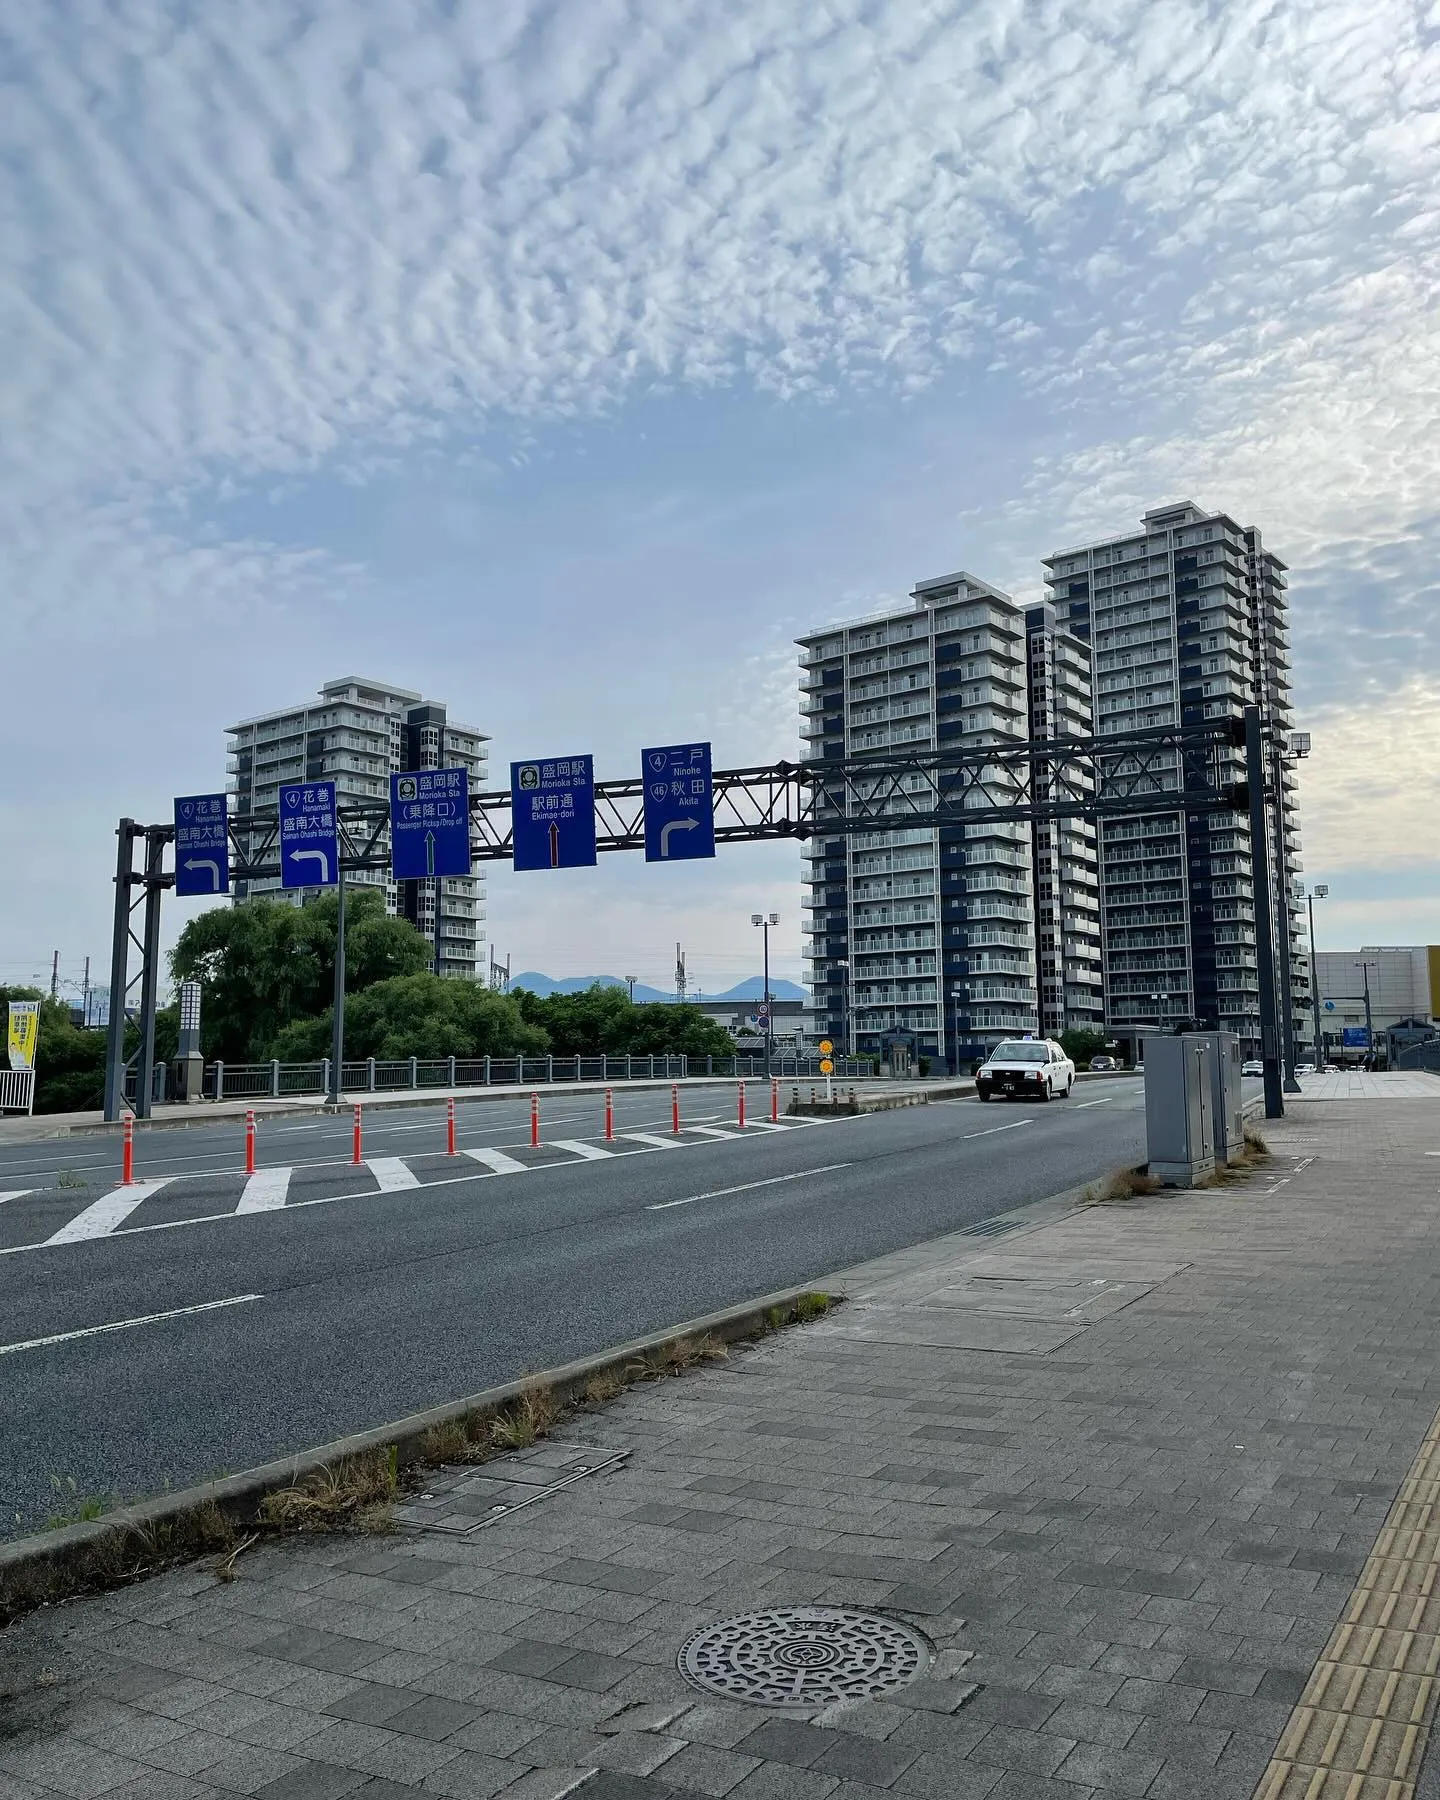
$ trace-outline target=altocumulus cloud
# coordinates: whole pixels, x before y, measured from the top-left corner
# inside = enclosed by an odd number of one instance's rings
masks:
[[[368,460],[455,423],[590,413],[650,384],[751,383],[780,393],[923,387],[949,366],[1012,370],[1065,413],[1099,392],[1134,406],[1135,437],[1079,446],[1035,471],[1047,514],[1086,530],[1173,486],[1265,518],[1313,564],[1372,570],[1392,542],[1427,528],[1435,488],[1437,40],[1416,6],[1396,0],[1308,0],[1303,8],[1171,0],[790,3],[457,0],[444,6],[260,0],[224,9],[95,2],[12,8],[0,54],[6,412],[0,518],[12,569],[6,611],[104,624],[178,597],[219,606],[258,595],[285,605],[340,578],[324,559],[264,545],[187,541],[184,501],[224,481]],[[1433,626],[1399,609],[1380,660],[1434,648]]]

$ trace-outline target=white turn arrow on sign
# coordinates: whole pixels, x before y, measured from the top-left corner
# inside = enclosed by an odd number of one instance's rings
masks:
[[[313,859],[320,864],[320,884],[328,884],[330,879],[328,857],[325,851],[317,848],[291,850],[289,853],[292,863],[298,864],[302,861]]]
[[[221,881],[221,872],[218,862],[206,859],[187,859],[183,865],[189,871],[206,870],[210,871],[213,891],[219,892]]]
[[[677,831],[689,831],[695,829],[699,823],[698,819],[691,818],[682,820],[672,820],[662,826],[660,836],[660,854],[663,859],[670,855],[670,835]]]

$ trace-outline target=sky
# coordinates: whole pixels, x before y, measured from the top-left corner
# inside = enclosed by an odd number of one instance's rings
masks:
[[[598,777],[637,774],[640,745],[710,737],[718,768],[797,753],[796,634],[904,601],[916,580],[962,568],[1032,599],[1048,552],[1134,527],[1145,508],[1186,497],[1255,525],[1289,567],[1298,721],[1315,741],[1300,786],[1305,878],[1331,886],[1316,915],[1320,947],[1440,941],[1440,16],[1433,0],[805,0],[253,0],[225,9],[179,0],[19,0],[0,27],[0,982],[107,965],[116,818],[168,819],[172,795],[222,786],[226,726],[353,672],[420,690],[492,736],[492,760],[592,751]],[[779,911],[772,966],[801,976],[797,847],[732,846],[713,863],[666,871],[617,855],[584,872],[488,875],[488,927],[498,955],[557,976],[605,972],[669,986],[678,940],[694,987],[718,989],[760,967],[751,911]],[[166,903],[167,942],[196,903]]]

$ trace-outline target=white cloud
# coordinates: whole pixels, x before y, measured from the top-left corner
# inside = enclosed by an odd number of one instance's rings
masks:
[[[1312,754],[1301,766],[1300,792],[1306,866],[1322,875],[1343,871],[1398,871],[1440,864],[1440,815],[1434,771],[1440,770],[1440,680],[1426,676],[1414,678],[1389,694],[1371,692],[1362,703],[1328,707],[1314,716]]]

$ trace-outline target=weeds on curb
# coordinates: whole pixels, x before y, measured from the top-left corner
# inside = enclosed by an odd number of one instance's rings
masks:
[[[730,1348],[718,1336],[681,1337],[594,1372],[566,1393],[536,1381],[503,1408],[481,1409],[430,1427],[403,1468],[397,1444],[340,1460],[228,1512],[211,1499],[182,1514],[141,1527],[120,1524],[51,1562],[35,1561],[0,1574],[0,1628],[39,1605],[144,1579],[173,1564],[217,1554],[211,1571],[220,1583],[238,1579],[238,1557],[265,1538],[309,1532],[381,1532],[391,1530],[394,1500],[423,1481],[424,1471],[443,1464],[476,1463],[531,1445],[580,1412],[604,1406],[633,1384],[669,1379],[728,1357]],[[823,1315],[838,1298],[817,1292],[804,1294],[787,1307],[774,1307],[747,1335],[752,1338]]]
[[[1162,1185],[1158,1178],[1151,1176],[1142,1169],[1120,1169],[1098,1184],[1090,1184],[1080,1194],[1079,1203],[1085,1205],[1127,1200],[1159,1191]]]

